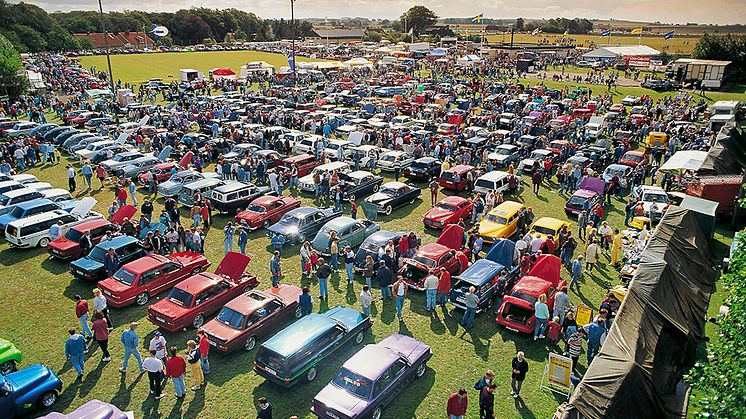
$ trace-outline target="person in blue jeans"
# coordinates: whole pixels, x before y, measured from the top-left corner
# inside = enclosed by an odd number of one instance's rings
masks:
[[[596,321],[583,327],[587,334],[588,339],[587,360],[589,366],[598,353],[605,339],[606,335],[605,318],[598,316]]]
[[[397,316],[399,321],[403,321],[403,314],[402,312],[404,303],[407,293],[408,286],[403,277],[399,276],[397,281],[392,285],[393,293],[395,296],[395,301],[397,309]]]
[[[320,299],[328,299],[328,279],[331,274],[331,269],[329,265],[325,262],[323,258],[319,258],[319,267],[316,272],[319,284],[320,292]]]
[[[86,342],[85,338],[74,329],[68,329],[70,336],[65,343],[65,356],[71,363],[78,375],[78,379],[81,379],[84,372],[84,358],[87,351]]]
[[[140,323],[132,322],[129,327],[122,334],[120,339],[124,347],[124,358],[122,367],[120,368],[120,372],[124,373],[126,371],[130,355],[133,355],[137,359],[140,372],[143,373],[144,369],[142,363],[142,358],[138,350],[139,342],[139,338],[135,330]]]
[[[349,245],[345,247],[344,260],[345,266],[348,282],[348,284],[353,284],[353,271],[355,258],[355,254]]]
[[[541,294],[535,304],[535,320],[534,341],[538,338],[544,339],[544,331],[547,325],[548,319],[550,315],[548,307],[546,303],[546,294]]]
[[[571,281],[569,287],[571,291],[576,285],[579,290],[580,284],[579,286],[578,282],[582,275],[583,271],[583,255],[578,255],[576,259],[572,262],[571,269]]]
[[[390,288],[392,283],[393,275],[391,271],[386,264],[384,260],[379,261],[379,268],[376,274],[376,278],[379,284],[381,290],[382,296],[382,300],[386,300],[393,297],[392,293]]]
[[[224,252],[226,255],[229,251],[233,252],[233,247],[235,232],[232,222],[228,222],[223,230],[224,236]]]
[[[310,291],[308,287],[303,287],[302,292],[298,299],[299,308],[300,308],[301,317],[305,316],[311,313],[313,308],[312,305],[312,298],[310,294]]]
[[[426,294],[426,310],[431,311],[435,309],[436,305],[436,299],[438,283],[438,277],[434,275],[434,272],[431,268],[429,275],[425,278],[424,285],[425,290]]]
[[[273,256],[270,261],[270,265],[271,279],[273,288],[278,286],[282,275],[281,270],[281,266],[280,253],[277,251],[275,251]]]
[[[468,329],[472,328],[476,312],[478,305],[479,299],[475,292],[476,292],[476,288],[472,285],[465,297],[465,303],[466,309],[460,323],[463,326]]]

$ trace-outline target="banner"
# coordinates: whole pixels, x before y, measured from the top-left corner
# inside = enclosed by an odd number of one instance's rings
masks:
[[[578,327],[582,327],[592,322],[593,312],[592,308],[585,306],[578,306],[576,309],[576,322]]]
[[[646,68],[650,66],[650,56],[626,56],[625,59],[627,62],[629,67],[641,67]]]
[[[549,384],[561,387],[563,389],[570,390],[571,384],[570,378],[572,369],[572,359],[555,353],[549,353],[548,362],[548,374],[547,378]]]

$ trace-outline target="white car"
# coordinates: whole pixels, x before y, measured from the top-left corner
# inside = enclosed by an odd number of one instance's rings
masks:
[[[333,162],[322,165],[315,167],[312,172],[299,179],[300,190],[307,192],[315,192],[315,183],[313,178],[315,173],[332,172],[336,171],[342,173],[347,173],[351,171],[349,164],[344,162]]]
[[[657,186],[643,185],[634,189],[633,198],[638,201],[642,201],[646,215],[654,222],[658,222],[662,217],[664,208],[670,199],[665,190]]]
[[[300,134],[295,134],[295,141],[294,145],[291,150],[291,154],[308,154],[315,155],[317,144],[318,141],[322,141],[322,137],[314,135]],[[286,137],[294,134],[285,134]]]
[[[4,136],[8,138],[23,138],[27,137],[32,130],[39,125],[35,122],[22,121],[17,123],[11,128],[4,131]]]
[[[413,154],[402,151],[395,150],[382,154],[378,162],[378,168],[385,171],[394,171],[396,167],[403,168],[408,167],[414,162],[415,158]]]
[[[105,148],[116,144],[116,141],[112,140],[104,140],[90,143],[83,149],[75,151],[75,154],[81,161],[90,159],[99,151]]]
[[[632,95],[628,95],[621,100],[621,103],[626,106],[632,106],[636,105],[641,102],[640,101],[640,97]]]
[[[346,160],[351,152],[351,147],[355,145],[347,140],[330,140],[326,147],[323,151],[324,155],[328,157],[331,161],[336,161],[340,160],[339,156],[340,148],[342,151],[342,160]]]

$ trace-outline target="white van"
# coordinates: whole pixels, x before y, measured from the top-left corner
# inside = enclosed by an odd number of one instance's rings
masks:
[[[315,192],[315,184],[313,179],[314,173],[332,172],[336,171],[340,173],[347,173],[351,171],[350,165],[345,162],[333,162],[318,166],[314,168],[312,172],[299,179],[300,190],[307,192]]]
[[[103,215],[90,211],[96,203],[95,199],[91,197],[85,197],[76,205],[69,214],[66,210],[56,210],[39,214],[13,221],[9,223],[5,230],[5,238],[12,246],[20,248],[46,247],[51,240],[49,233],[50,228],[61,220],[60,237],[64,236],[69,228],[86,221],[93,219],[104,219]]]
[[[18,204],[35,199],[44,198],[42,192],[29,188],[22,188],[0,194],[0,215],[6,214],[12,211]]]
[[[606,116],[592,116],[589,120],[585,127],[586,131],[591,138],[598,138],[602,133],[606,127]]]
[[[474,191],[482,195],[486,195],[491,190],[504,194],[508,192],[510,175],[509,173],[502,171],[492,171],[476,178],[474,186]],[[520,189],[520,177],[516,177],[519,187]]]
[[[52,189],[48,189],[40,191],[45,198],[50,200],[54,202],[65,201],[73,199],[73,198],[69,191],[61,188],[54,188]]]
[[[710,112],[712,116],[717,115],[737,115],[739,111],[743,105],[740,101],[730,100],[728,101],[716,101],[710,108]]]

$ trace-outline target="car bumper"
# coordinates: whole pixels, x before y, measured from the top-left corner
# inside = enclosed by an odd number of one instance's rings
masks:
[[[211,335],[207,335],[208,342],[213,350],[221,353],[226,354],[233,352],[240,348],[241,346],[238,342],[238,338],[231,341],[224,342],[215,338],[215,337]]]
[[[264,368],[254,364],[253,370],[259,375],[269,381],[284,388],[289,388],[296,384],[297,381],[292,380],[288,379],[282,379],[265,370]]]
[[[63,260],[70,260],[77,259],[81,257],[81,252],[76,253],[70,252],[64,252],[54,248],[50,248],[48,245],[47,250],[49,255],[55,258]]]
[[[170,322],[159,316],[149,313],[147,317],[148,321],[152,323],[162,329],[170,332],[174,332],[181,331],[187,327],[180,322],[176,323],[177,322]]]
[[[109,290],[103,289],[102,291],[106,298],[107,305],[116,308],[120,308],[128,306],[133,304],[136,298],[136,295],[128,298],[122,298],[118,296],[113,294]]]
[[[449,223],[438,221],[436,221],[425,218],[423,221],[424,225],[427,227],[435,229],[442,229]]]

